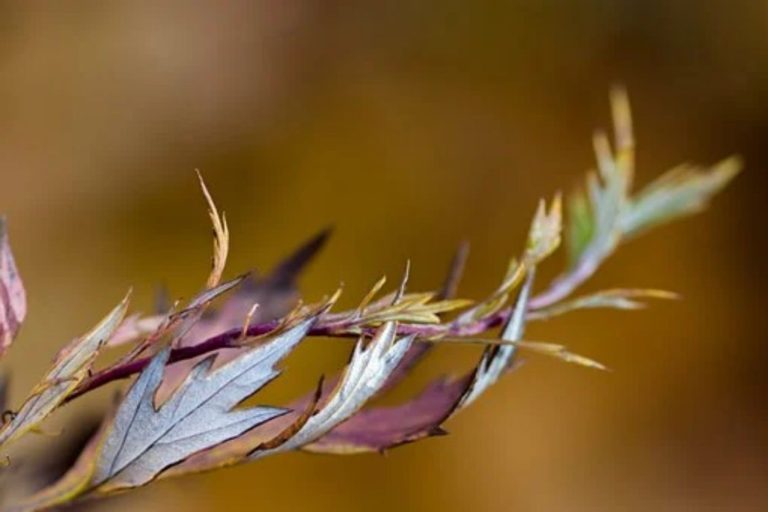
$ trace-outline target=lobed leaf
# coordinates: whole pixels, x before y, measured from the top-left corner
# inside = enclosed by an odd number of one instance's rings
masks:
[[[236,405],[253,394],[280,373],[273,367],[303,339],[315,319],[310,318],[270,339],[267,343],[252,349],[218,369],[211,371],[213,357],[209,357],[196,366],[179,389],[160,406],[155,406],[155,394],[161,383],[169,348],[156,356],[130,389],[117,412],[111,429],[101,452],[92,484],[100,487],[100,492],[144,485],[158,476],[163,470],[184,460],[193,454],[238,436],[258,425],[285,413],[284,409],[261,406],[238,410],[232,410]]]

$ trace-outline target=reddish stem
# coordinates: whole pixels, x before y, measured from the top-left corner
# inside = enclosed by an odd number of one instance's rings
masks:
[[[474,336],[503,323],[509,315],[510,309],[504,310],[471,324],[399,324],[398,335],[414,334],[426,339],[437,336],[456,336],[461,337]],[[190,359],[225,348],[235,348],[239,346],[244,333],[239,327],[221,333],[195,345],[171,349],[168,364]],[[143,370],[151,361],[151,356],[134,360],[128,363],[108,368],[92,375],[86,379],[67,397],[66,403],[88,392],[114,381],[126,378]],[[308,331],[308,336],[335,337],[357,337],[357,333],[341,329],[337,326],[328,326],[319,322]],[[252,337],[268,334],[278,328],[280,324],[277,320],[264,323],[251,325],[246,331],[245,336]],[[364,329],[368,334],[373,329]]]

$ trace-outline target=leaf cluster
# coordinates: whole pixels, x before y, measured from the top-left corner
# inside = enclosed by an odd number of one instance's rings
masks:
[[[327,241],[327,230],[305,243],[266,276],[245,275],[223,281],[229,246],[228,226],[200,176],[214,232],[212,267],[203,290],[189,301],[149,315],[128,314],[130,293],[89,331],[61,349],[49,370],[15,411],[8,411],[0,428],[0,448],[4,450],[21,438],[38,430],[46,418],[68,402],[94,389],[138,374],[73,465],[59,481],[9,508],[17,512],[42,510],[81,499],[101,497],[138,487],[159,479],[233,465],[292,450],[342,454],[385,451],[397,446],[444,433],[444,422],[477,399],[514,367],[520,349],[546,354],[571,363],[604,370],[603,365],[554,343],[530,341],[524,337],[528,324],[586,308],[638,309],[648,299],[674,299],[671,292],[646,289],[613,289],[573,298],[574,293],[622,243],[665,222],[700,211],[737,173],[740,165],[733,157],[708,168],[682,165],[634,194],[634,142],[629,105],[623,90],[612,92],[614,139],[598,131],[594,138],[597,169],[588,174],[585,188],[569,196],[565,226],[560,195],[539,204],[522,252],[510,261],[498,287],[478,302],[455,297],[467,254],[466,244],[456,252],[443,285],[433,292],[408,291],[409,264],[397,288],[385,294],[386,278],[379,279],[355,309],[335,311],[340,289],[314,304],[301,301],[295,284],[298,274]],[[279,363],[304,341],[312,336],[356,338],[348,364],[338,375],[319,380],[316,388],[288,405],[244,407],[240,405],[280,375]],[[484,349],[476,365],[462,375],[437,379],[412,398],[394,406],[368,406],[369,401],[397,385],[437,344],[481,343]],[[25,292],[11,253],[4,221],[0,221],[0,357],[11,345],[27,313]],[[536,292],[536,269],[561,245],[561,235],[567,239],[568,264],[560,276]],[[112,364],[96,369],[97,358],[117,345],[128,346],[127,353]]]

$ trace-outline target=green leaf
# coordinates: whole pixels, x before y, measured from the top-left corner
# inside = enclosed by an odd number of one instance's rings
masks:
[[[621,219],[621,228],[625,236],[635,236],[661,224],[699,212],[705,208],[712,197],[721,190],[741,171],[741,160],[736,157],[732,157],[718,163],[710,169],[686,165],[678,167],[666,173],[646,187],[631,200]]]

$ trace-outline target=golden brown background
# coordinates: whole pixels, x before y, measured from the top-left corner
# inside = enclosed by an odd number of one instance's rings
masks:
[[[30,298],[30,315],[10,359],[16,404],[45,368],[55,349],[96,321],[134,284],[137,309],[150,308],[155,284],[166,283],[176,296],[190,296],[204,281],[209,262],[209,227],[192,169],[200,168],[230,221],[233,240],[230,275],[252,267],[266,268],[316,229],[334,224],[334,239],[302,280],[305,295],[315,300],[344,280],[349,305],[383,272],[396,278],[408,256],[413,260],[413,287],[434,288],[453,249],[465,237],[473,249],[462,295],[481,298],[500,278],[507,258],[519,248],[537,198],[577,184],[591,163],[590,136],[593,128],[608,125],[607,90],[617,80],[628,85],[635,111],[641,183],[683,160],[709,163],[735,152],[744,155],[748,169],[706,214],[662,229],[625,247],[588,287],[645,286],[678,290],[686,299],[635,313],[605,311],[577,314],[531,328],[531,338],[560,341],[611,366],[613,373],[600,373],[533,356],[478,403],[447,426],[453,435],[395,450],[388,456],[333,457],[292,454],[233,469],[164,483],[101,505],[104,510],[353,511],[759,511],[768,510],[767,317],[764,298],[765,206],[768,123],[768,3],[756,0],[476,2],[442,1],[361,2],[278,0],[255,2],[0,2],[0,206],[9,218],[12,241]],[[343,362],[349,342],[316,340],[290,358],[285,379],[264,395],[269,401],[292,397]],[[111,393],[104,390],[58,417],[63,437],[35,439],[38,452],[69,442],[78,419],[86,419]],[[442,371],[467,368],[478,349],[451,346],[427,363],[407,389]]]

